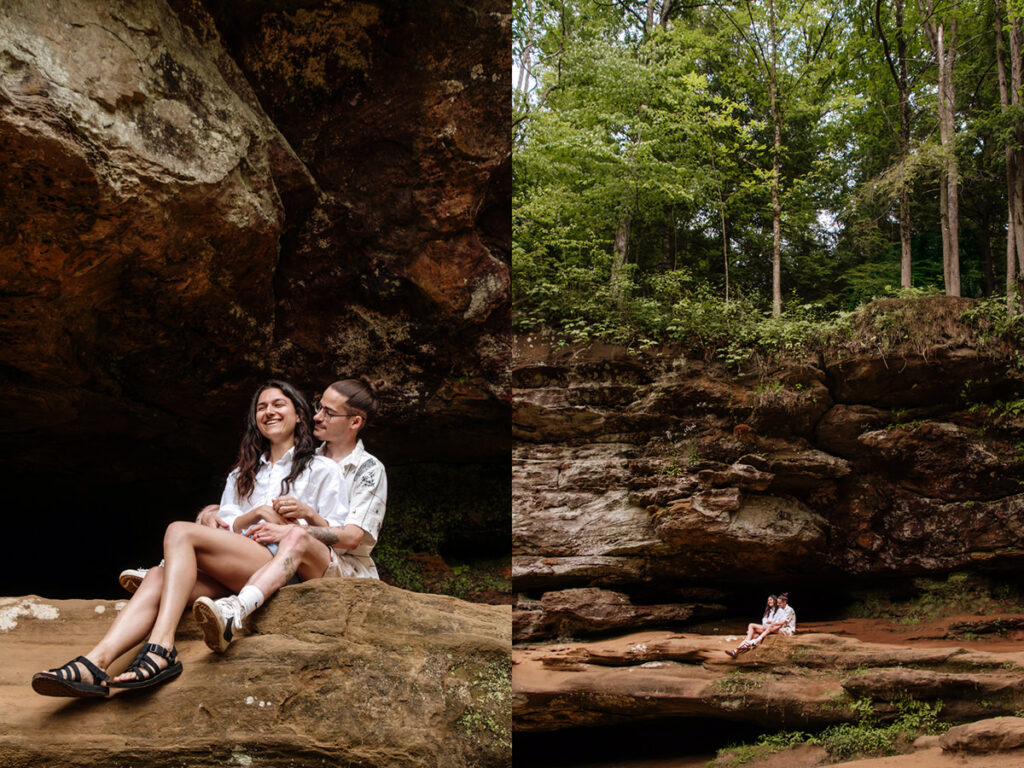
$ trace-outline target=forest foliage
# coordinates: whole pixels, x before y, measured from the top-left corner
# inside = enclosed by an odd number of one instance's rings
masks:
[[[1007,263],[1012,291],[1024,252],[1007,255],[1008,219],[1012,214],[1015,167],[1020,172],[1024,116],[1020,96],[1020,1],[995,0],[756,0],[684,4],[670,0],[514,0],[514,322],[518,332],[552,329],[564,340],[603,338],[629,342],[748,333],[773,310],[773,285],[780,291],[775,308],[789,323],[763,332],[779,335],[801,323],[819,328],[874,297],[942,293],[975,297],[1007,296]],[[942,246],[948,223],[940,212],[950,188],[958,206],[956,248]],[[946,91],[954,96],[952,139],[940,136],[940,101]],[[901,277],[901,238],[907,241],[912,270]],[[958,264],[960,287],[951,292],[948,271],[951,256]],[[940,87],[940,53],[951,76],[944,92]],[[941,27],[944,47],[936,48],[933,33]]]

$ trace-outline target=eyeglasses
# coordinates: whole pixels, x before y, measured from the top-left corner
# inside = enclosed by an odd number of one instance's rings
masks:
[[[323,405],[319,399],[314,401],[312,405],[314,413],[314,416],[318,415],[322,412],[324,416],[324,421],[327,422],[335,418],[353,418],[361,414],[344,414],[336,412]]]

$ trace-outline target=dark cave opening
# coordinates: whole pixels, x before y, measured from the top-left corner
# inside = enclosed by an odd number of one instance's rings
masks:
[[[0,596],[37,595],[52,599],[87,598],[118,599],[128,597],[116,583],[121,569],[156,565],[162,557],[162,537],[167,525],[176,520],[191,520],[205,504],[219,502],[230,459],[225,459],[224,473],[155,479],[151,481],[89,483],[88,465],[82,463],[79,474],[36,474],[20,472],[5,479],[10,495],[8,533],[15,546],[13,557],[4,558],[0,573]],[[388,575],[379,556],[404,557],[417,551],[459,562],[507,557],[511,547],[509,520],[509,467],[507,462],[477,464],[429,464],[388,466],[390,502],[375,557],[387,581]]]
[[[755,741],[766,730],[755,724],[704,718],[662,718],[622,724],[571,728],[555,731],[515,732],[513,742],[513,766],[536,768],[582,768],[586,766],[613,766],[621,763],[639,764],[643,761],[658,761],[694,755],[712,755],[720,748],[736,743]]]

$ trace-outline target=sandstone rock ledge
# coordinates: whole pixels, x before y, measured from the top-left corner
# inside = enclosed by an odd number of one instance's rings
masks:
[[[0,598],[0,766],[248,766],[343,765],[364,768],[383,766],[506,766],[511,762],[510,667],[510,607],[471,604],[449,597],[408,592],[375,581],[319,580],[285,588],[255,616],[250,633],[237,640],[221,657],[207,651],[188,613],[183,619],[177,645],[185,670],[179,679],[150,692],[122,693],[103,701],[38,697],[28,685],[32,673],[84,652],[104,633],[119,605],[111,600],[52,600],[36,597]]]
[[[942,703],[941,718],[956,722],[1013,714],[1024,707],[1024,653],[975,652],[953,647],[927,648],[869,643],[828,634],[807,634],[790,638],[768,637],[763,647],[733,661],[723,652],[739,642],[735,637],[647,632],[590,643],[515,647],[513,654],[513,714],[516,731],[553,730],[568,727],[623,722],[644,718],[685,717],[718,718],[756,723],[769,728],[812,728],[858,720],[853,702],[868,698],[881,719],[896,714],[896,703],[905,698]]]

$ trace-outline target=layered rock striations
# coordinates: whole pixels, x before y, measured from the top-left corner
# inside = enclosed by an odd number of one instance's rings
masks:
[[[516,614],[516,636],[522,640],[610,630],[602,609],[620,614],[627,603],[638,616],[657,614],[664,625],[709,612],[730,592],[763,582],[810,585],[828,577],[849,585],[865,579],[948,571],[959,567],[1014,568],[1024,559],[1024,423],[999,403],[1019,398],[1022,388],[1013,352],[975,338],[959,319],[971,302],[939,297],[914,304],[889,302],[884,311],[921,314],[957,332],[948,337],[939,331],[892,347],[839,345],[818,359],[781,363],[772,369],[744,375],[673,348],[635,355],[614,347],[554,350],[538,339],[519,338],[514,368],[513,585],[522,594]],[[563,607],[581,590],[591,590],[590,626],[578,615],[567,624]]]
[[[111,601],[80,600],[52,601],[34,597],[0,600],[0,646],[5,661],[0,676],[0,765],[114,765],[181,766],[336,764],[368,766],[507,766],[511,752],[509,608],[465,603],[454,598],[410,593],[371,580],[317,580],[284,589],[254,616],[250,632],[235,640],[224,655],[210,654],[187,613],[177,642],[184,669],[180,677],[153,691],[113,695],[108,699],[79,700],[41,697],[28,684],[33,673],[87,651],[106,630],[119,606]]]

